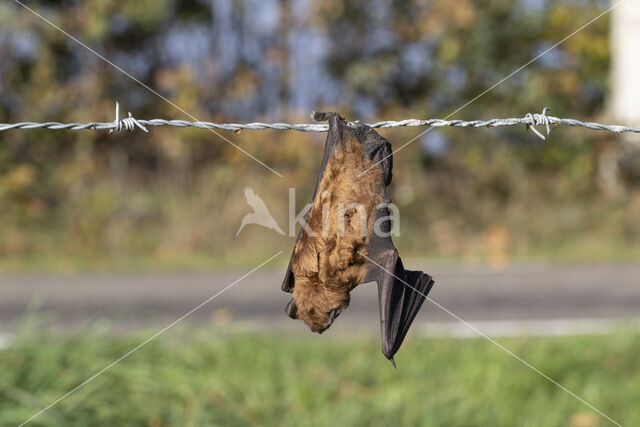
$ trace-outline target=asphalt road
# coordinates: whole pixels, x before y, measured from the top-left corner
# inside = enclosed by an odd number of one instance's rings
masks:
[[[514,332],[514,325],[534,333],[552,333],[566,329],[595,331],[619,320],[640,319],[640,264],[514,265],[499,271],[483,267],[466,267],[458,265],[431,265],[427,262],[408,262],[406,267],[423,269],[435,277],[436,283],[429,297],[439,305],[426,301],[416,320],[416,330],[430,334],[461,335],[474,333],[450,313],[497,334],[509,335]],[[104,323],[114,332],[129,332],[141,329],[159,329],[181,317],[242,276],[247,271],[230,271],[192,274],[100,274],[69,276],[0,276],[0,334],[13,333],[28,312],[39,312],[38,318],[48,325],[67,330],[82,329],[95,322]],[[263,328],[281,331],[306,332],[303,322],[288,319],[283,310],[290,297],[279,289],[284,270],[258,270],[185,318],[183,322],[205,326],[209,324],[230,324],[236,327]],[[351,307],[343,313],[331,330],[378,332],[377,290],[374,284],[361,286],[352,292]]]

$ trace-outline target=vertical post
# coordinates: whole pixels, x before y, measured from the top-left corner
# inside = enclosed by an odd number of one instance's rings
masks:
[[[609,103],[609,114],[615,122],[631,126],[638,126],[640,122],[640,57],[636,53],[640,43],[640,1],[624,1],[612,11],[611,32],[611,69],[610,73],[611,85],[611,91]],[[626,165],[631,166],[640,146],[640,135],[634,134],[625,134],[619,138],[624,142],[623,146],[617,145],[607,145],[598,155],[598,173],[599,183],[605,194],[611,197],[620,197],[625,195],[624,183],[621,178],[620,169]]]
[[[611,47],[612,51],[611,86],[612,90],[611,99],[611,112],[617,122],[632,126],[640,125],[640,57],[637,53],[640,48],[640,1],[625,1],[613,10],[611,30]]]

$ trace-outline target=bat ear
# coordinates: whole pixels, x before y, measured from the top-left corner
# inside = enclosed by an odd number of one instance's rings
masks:
[[[288,316],[293,319],[298,319],[297,315],[297,311],[298,309],[296,304],[294,300],[292,298],[291,300],[287,305],[285,311]]]

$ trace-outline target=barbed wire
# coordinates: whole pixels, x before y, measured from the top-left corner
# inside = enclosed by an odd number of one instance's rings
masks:
[[[235,123],[215,123],[203,121],[170,120],[162,119],[137,119],[129,112],[128,117],[120,118],[118,102],[116,105],[116,119],[112,122],[64,123],[51,121],[47,122],[22,122],[10,124],[0,123],[0,131],[14,130],[39,129],[64,130],[99,130],[120,131],[125,130],[132,131],[138,128],[148,133],[147,127],[169,126],[176,127],[192,127],[204,129],[214,129],[231,131],[272,129],[277,130],[293,130],[305,132],[325,132],[329,129],[327,124],[302,123],[298,124],[280,123],[265,123],[259,122],[243,124]],[[398,121],[382,121],[368,124],[369,127],[382,129],[400,127],[413,127],[428,126],[435,127],[488,128],[508,126],[523,125],[544,140],[545,136],[534,126],[544,126],[548,136],[552,125],[561,125],[605,131],[616,133],[640,133],[640,128],[627,126],[603,124],[594,122],[584,122],[576,119],[555,117],[545,115],[550,109],[545,107],[542,113],[529,113],[520,118],[498,118],[487,120],[475,120],[471,121],[457,120],[427,119],[423,120],[415,119],[409,119]]]

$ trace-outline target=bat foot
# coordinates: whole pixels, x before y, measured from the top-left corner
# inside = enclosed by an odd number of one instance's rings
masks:
[[[324,122],[329,121],[333,118],[336,117],[341,120],[342,120],[342,116],[341,118],[339,113],[334,112],[328,113],[315,111],[311,111],[311,118],[317,122]]]
[[[318,121],[328,121],[331,117],[335,115],[337,113],[331,112],[317,112],[313,111],[310,116],[313,120]]]

